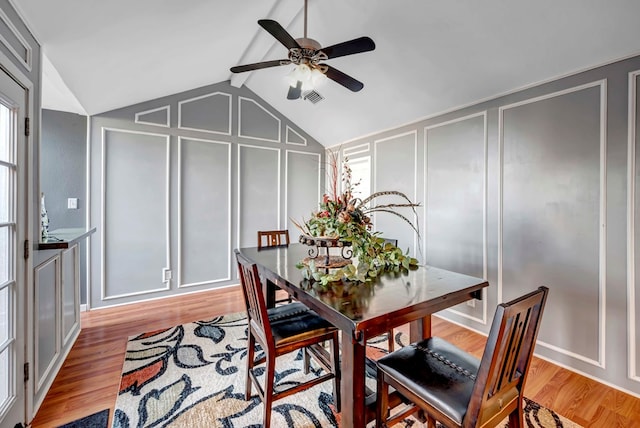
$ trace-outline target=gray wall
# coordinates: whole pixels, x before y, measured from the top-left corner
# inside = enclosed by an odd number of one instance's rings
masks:
[[[640,179],[636,150],[640,140],[636,130],[640,123],[639,84],[640,57],[635,57],[530,88],[472,106],[336,146],[353,161],[370,158],[373,191],[399,189],[414,195],[423,205],[419,212],[422,234],[419,246],[412,250],[426,263],[489,279],[491,286],[485,291],[484,300],[472,306],[463,304],[439,315],[487,334],[496,305],[545,284],[551,288],[536,352],[543,357],[635,394],[640,394],[640,342],[636,326],[640,324],[640,292],[636,272],[640,266],[636,223],[640,211],[636,202]],[[405,227],[379,215],[374,225],[387,236],[398,237],[402,248],[412,248],[414,238]]]
[[[86,218],[86,157],[87,117],[71,113],[42,109],[42,120],[40,154],[42,161],[40,167],[40,190],[45,193],[47,210],[50,222],[49,229],[84,227]],[[78,209],[67,209],[67,198],[78,198]]]
[[[289,228],[294,240],[298,236],[289,219],[298,219],[317,208],[322,187],[324,148],[303,131],[246,88],[235,88],[224,82],[150,101],[92,117],[90,142],[91,222],[98,230],[91,240],[91,307],[107,306],[237,284],[237,279],[233,248],[257,245],[257,230]]]
[[[45,194],[45,203],[50,222],[49,231],[62,228],[82,228],[86,226],[87,203],[86,198],[86,160],[87,117],[72,113],[43,109],[41,113],[40,172],[40,191]],[[86,240],[80,240],[79,245],[81,303],[86,304],[87,300],[86,269]],[[67,198],[78,198],[78,209],[67,209]]]

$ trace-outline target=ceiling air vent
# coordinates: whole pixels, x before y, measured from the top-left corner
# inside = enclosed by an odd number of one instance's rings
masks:
[[[303,93],[303,99],[307,100],[315,104],[323,100],[325,98],[324,97],[314,90],[310,90]]]

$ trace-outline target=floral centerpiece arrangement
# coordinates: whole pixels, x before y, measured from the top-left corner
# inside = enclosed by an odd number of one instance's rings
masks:
[[[344,159],[341,176],[342,191],[339,190],[339,178],[338,153],[329,151],[329,193],[324,194],[318,211],[313,212],[310,219],[301,223],[293,222],[302,232],[301,242],[305,241],[306,237],[327,238],[336,238],[339,242],[339,246],[350,246],[357,264],[349,262],[335,269],[319,269],[313,257],[298,264],[303,271],[305,279],[312,279],[326,285],[331,282],[343,280],[362,282],[368,281],[386,271],[398,271],[417,267],[418,261],[381,237],[380,232],[372,232],[371,214],[375,212],[393,214],[407,222],[419,236],[419,231],[409,219],[394,209],[407,206],[415,212],[415,208],[420,204],[412,202],[404,193],[396,191],[385,191],[377,192],[363,199],[353,196],[354,189],[359,183],[352,183],[352,171],[348,164],[348,159]],[[398,203],[373,204],[374,199],[384,196],[398,199]]]

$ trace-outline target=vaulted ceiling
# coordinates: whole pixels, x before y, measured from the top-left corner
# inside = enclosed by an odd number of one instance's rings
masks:
[[[303,0],[11,0],[41,43],[44,55],[43,106],[47,108],[95,114],[229,79],[236,85],[245,85],[327,147],[365,135],[387,129],[537,83],[640,53],[640,0],[309,0],[308,36],[326,46],[366,35],[376,42],[375,51],[329,60],[329,64],[363,82],[365,88],[356,94],[329,80],[316,89],[325,99],[316,104],[303,100],[288,101],[285,77],[292,65],[233,75],[228,69],[235,65],[287,57],[287,50],[256,23],[266,17],[278,21],[295,38],[303,36]]]

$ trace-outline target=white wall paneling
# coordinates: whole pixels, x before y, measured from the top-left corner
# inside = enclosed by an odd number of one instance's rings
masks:
[[[178,104],[178,129],[190,130],[225,135],[231,135],[232,111],[231,95],[226,93],[216,91],[215,92],[179,101]]]
[[[291,219],[302,225],[303,219],[308,219],[311,212],[316,211],[318,208],[321,196],[321,155],[317,153],[304,152],[291,150],[286,150],[285,167],[285,226],[289,231],[293,242],[296,242],[296,238],[300,231],[292,224]]]
[[[66,346],[80,327],[80,290],[79,265],[80,267],[79,254],[79,245],[76,244],[61,252],[61,315],[62,347]]]
[[[390,190],[402,192],[414,202],[418,202],[417,197],[417,131],[414,130],[374,141],[374,157],[373,192],[386,191]],[[384,237],[398,240],[398,245],[404,252],[409,248],[411,255],[415,256],[417,251],[417,236],[410,226],[401,219],[391,214],[385,213],[377,213],[373,219],[373,226],[376,231],[380,231]],[[415,226],[419,228],[418,219],[410,208],[400,208],[396,211],[411,220]],[[375,199],[373,203],[378,205],[399,201],[395,198],[383,196]]]
[[[120,129],[102,128],[102,178],[101,185],[102,205],[101,228],[102,258],[101,295],[103,300],[152,293],[170,289],[170,282],[163,278],[164,270],[170,269],[170,194],[170,139],[168,135],[140,132]]]
[[[134,122],[138,124],[151,125],[155,126],[168,127],[170,126],[170,105],[160,107],[135,113]]]
[[[251,98],[239,97],[238,112],[238,136],[251,139],[269,142],[281,143],[281,120],[259,103]]]
[[[636,275],[638,263],[636,248],[636,219],[639,214],[636,195],[640,173],[637,168],[638,164],[636,156],[640,153],[637,149],[639,141],[637,130],[640,122],[638,103],[640,86],[638,82],[640,75],[640,69],[629,73],[628,83],[628,192],[627,217],[628,221],[627,234],[628,263],[627,288],[627,305],[628,315],[627,319],[628,339],[628,376],[632,381],[640,382],[640,374],[638,370],[638,357],[640,353],[638,349],[639,344],[637,338],[638,331],[637,326],[639,322],[637,309],[639,293],[637,293],[637,282]]]
[[[294,130],[289,126],[287,124],[286,129],[286,144],[305,146],[307,145],[307,139]]]
[[[538,345],[601,368],[605,368],[606,281],[606,81],[601,80],[499,107],[499,176],[498,302],[509,300],[540,285],[551,287],[550,299],[545,310],[545,318],[554,320],[553,324],[542,324]],[[581,327],[581,336],[571,332],[577,324]]]
[[[487,155],[487,115],[485,111],[429,126],[424,128],[425,202],[425,213],[423,234],[426,262],[430,265],[470,275],[487,279]],[[487,299],[483,298],[481,302],[471,301],[473,307],[466,303],[457,306],[449,311],[482,324],[487,324]]]
[[[314,188],[304,196],[314,199],[314,209],[318,201],[318,155],[323,159],[324,147],[260,99],[246,87],[234,88],[227,81],[215,84],[114,110],[92,117],[90,135],[91,190],[93,197],[89,224],[95,225],[100,233],[91,240],[91,305],[97,308],[172,296],[237,284],[237,270],[233,253],[234,248],[257,245],[257,230],[287,228],[287,212],[295,214],[309,209],[305,198],[283,198],[287,181],[298,190],[307,182]],[[140,121],[162,123],[170,115],[167,128],[136,123]],[[300,164],[312,159],[314,173]],[[288,159],[289,167],[285,166],[286,149],[291,149]]]
[[[237,246],[242,247],[250,247],[257,246],[257,231],[279,229],[283,226],[280,209],[281,203],[281,185],[280,181],[281,161],[281,149],[238,144],[238,195]]]
[[[350,157],[358,154],[369,153],[370,149],[370,143],[364,143],[366,144],[361,144],[356,146],[344,148],[342,152],[343,157]]]
[[[56,256],[41,264],[34,269],[35,302],[34,313],[34,336],[35,340],[34,347],[34,394],[37,402],[43,399],[49,384],[54,380],[49,376],[58,358],[61,346],[59,306],[60,278],[60,257]]]
[[[179,137],[179,235],[178,266],[179,278],[178,287],[187,287],[231,280],[231,229],[231,143],[199,139]]]

